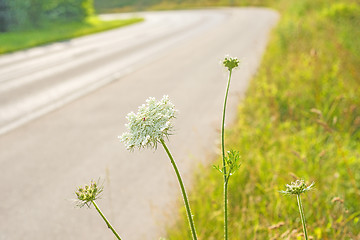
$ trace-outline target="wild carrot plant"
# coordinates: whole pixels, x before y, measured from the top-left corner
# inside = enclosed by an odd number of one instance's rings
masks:
[[[224,240],[228,240],[228,185],[230,176],[237,170],[239,169],[240,165],[239,161],[240,157],[238,152],[234,150],[228,151],[228,155],[226,157],[225,150],[225,118],[226,108],[229,90],[230,86],[230,82],[232,74],[232,70],[238,67],[240,61],[236,58],[229,57],[225,57],[223,64],[228,70],[229,72],[228,80],[226,89],[222,116],[221,135],[221,139],[222,161],[223,165],[221,169],[219,167],[213,166],[223,174],[224,182]]]
[[[286,185],[286,189],[285,191],[281,191],[282,193],[292,195],[296,195],[299,209],[300,215],[301,220],[304,234],[305,239],[307,240],[309,239],[308,237],[306,225],[306,221],[304,212],[300,195],[308,191],[313,187],[314,183],[313,183],[308,186],[305,184],[304,180],[298,180],[296,181]]]
[[[197,234],[187,195],[184,184],[179,171],[172,155],[165,142],[171,133],[173,127],[172,122],[177,111],[174,106],[170,101],[168,96],[164,96],[159,102],[154,98],[147,99],[145,104],[140,106],[137,113],[131,112],[127,115],[128,123],[125,125],[128,131],[119,136],[120,141],[124,143],[127,149],[131,151],[135,149],[150,148],[156,149],[159,143],[162,145],[170,160],[178,180],[182,194],[193,240],[197,240]],[[229,71],[229,76],[225,96],[222,118],[221,143],[223,167],[214,167],[223,174],[224,180],[224,239],[228,240],[228,185],[230,177],[240,167],[239,158],[239,153],[233,150],[227,151],[227,156],[225,153],[225,118],[226,106],[229,90],[232,71],[234,68],[238,67],[239,61],[237,58],[225,57],[223,64]],[[86,186],[83,188],[79,188],[76,194],[81,206],[93,204],[96,209],[117,238],[120,239],[119,235],[116,232],[97,206],[95,200],[102,189],[97,187],[96,183],[92,182],[90,186]]]
[[[161,143],[168,156],[176,174],[181,190],[187,214],[191,232],[193,240],[197,240],[197,235],[186,191],[179,171],[173,157],[166,144],[164,139],[168,137],[172,130],[172,125],[171,121],[175,116],[176,111],[174,105],[169,100],[169,96],[164,96],[159,102],[154,98],[149,98],[146,103],[139,107],[137,115],[132,112],[128,114],[127,118],[129,122],[126,125],[128,131],[118,138],[125,144],[128,150],[132,150],[135,148],[141,149],[147,147],[156,149],[158,143]]]
[[[100,185],[100,188],[97,183],[92,181],[89,185],[85,185],[84,187],[80,187],[76,190],[76,194],[78,202],[77,206],[82,207],[86,205],[86,206],[91,207],[91,203],[96,209],[105,222],[108,228],[111,230],[118,240],[122,240],[118,234],[106,218],[97,205],[95,201],[99,196],[103,190],[103,189]]]

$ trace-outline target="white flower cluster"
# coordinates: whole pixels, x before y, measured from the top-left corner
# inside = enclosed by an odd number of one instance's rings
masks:
[[[120,141],[124,143],[128,150],[133,150],[134,148],[138,148],[147,147],[156,148],[158,142],[168,136],[172,130],[171,119],[175,118],[176,111],[173,104],[169,100],[169,98],[166,94],[159,102],[154,98],[150,98],[146,100],[146,104],[144,104],[138,108],[138,112],[136,115],[133,111],[127,115],[128,123],[124,125],[128,128],[128,132],[126,132],[121,136],[119,136]]]
[[[291,182],[291,184],[286,184],[286,190],[284,191],[280,191],[281,193],[288,194],[293,194],[298,195],[300,194],[311,190],[314,184],[314,182],[312,183],[308,186],[306,185],[305,181],[301,179],[302,180],[296,180],[295,182]]]

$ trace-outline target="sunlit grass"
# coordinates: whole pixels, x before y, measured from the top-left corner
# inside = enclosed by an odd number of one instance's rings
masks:
[[[349,5],[351,0],[336,1],[332,4],[324,0],[285,1],[275,1],[272,5],[280,11],[282,17],[271,37],[269,45],[258,73],[252,81],[246,97],[239,107],[238,119],[235,125],[227,131],[227,143],[229,147],[240,151],[242,166],[229,185],[229,233],[232,239],[303,239],[298,210],[292,199],[279,193],[283,186],[297,177],[315,183],[315,189],[307,194],[303,200],[309,235],[315,239],[360,239],[360,72],[359,33],[360,15],[355,8],[351,8],[355,15],[332,5],[339,1]],[[216,240],[223,238],[222,223],[222,180],[210,166],[202,166],[198,173],[190,198],[199,235],[199,239]],[[183,220],[179,220],[178,224],[169,231],[168,239],[190,239]],[[328,11],[337,13],[335,18],[330,14],[324,14]],[[220,164],[220,157],[216,163]]]
[[[102,12],[132,12],[136,11],[159,10],[169,10],[192,9],[196,8],[217,7],[242,6],[262,6],[260,7],[269,6],[274,6],[274,0],[171,0],[147,1],[146,4],[141,0],[134,0],[130,3],[124,4],[119,2],[118,4],[109,1],[105,2],[98,7],[97,11]]]
[[[142,21],[144,20],[141,18],[136,18],[107,21],[103,21],[96,17],[91,17],[82,22],[47,23],[39,29],[24,30],[4,33],[0,33],[0,54],[28,48],[57,41],[60,41],[103,31],[132,24]]]

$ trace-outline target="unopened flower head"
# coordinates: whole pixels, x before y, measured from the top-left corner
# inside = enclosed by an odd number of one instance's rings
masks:
[[[128,150],[132,150],[135,148],[139,148],[147,147],[156,148],[158,142],[159,142],[170,135],[172,128],[171,120],[175,117],[176,111],[174,106],[169,100],[169,98],[166,94],[160,101],[156,101],[156,99],[152,97],[146,100],[146,104],[144,104],[138,108],[138,113],[136,114],[132,112],[127,115],[128,122],[125,126],[128,128],[128,132],[126,132],[121,136],[119,138],[126,146]]]
[[[239,61],[235,56],[234,58],[229,56],[226,56],[224,60],[223,61],[223,65],[230,71],[235,68],[239,66]]]
[[[285,194],[293,194],[298,195],[307,191],[311,190],[312,186],[313,188],[314,183],[311,183],[308,187],[306,184],[304,181],[305,180],[296,180],[295,182],[291,182],[291,184],[287,184],[286,186],[286,190],[284,191],[279,191]]]
[[[99,195],[102,191],[103,190],[101,186],[100,188],[97,183],[93,181],[92,180],[90,185],[86,185],[83,187],[79,187],[75,192],[77,196],[78,202],[78,206],[82,207],[83,206],[85,205],[90,206],[89,203],[92,201],[96,200],[99,196]]]

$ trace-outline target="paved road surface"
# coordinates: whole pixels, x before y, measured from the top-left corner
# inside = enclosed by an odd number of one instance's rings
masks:
[[[89,240],[113,239],[112,235],[94,209],[76,209],[72,200],[76,187],[99,177],[104,180],[105,191],[98,203],[123,238],[131,240],[152,240],[164,236],[166,225],[173,223],[177,213],[176,204],[180,203],[180,191],[170,163],[162,149],[129,153],[116,137],[125,131],[126,113],[133,111],[150,96],[161,98],[164,94],[168,94],[180,113],[175,121],[176,134],[171,136],[169,144],[189,191],[192,172],[199,162],[209,163],[217,152],[221,111],[226,82],[226,72],[219,63],[227,53],[239,57],[242,61],[241,68],[234,73],[231,89],[228,112],[228,123],[235,117],[237,103],[246,89],[249,80],[256,70],[265,47],[270,28],[276,23],[278,16],[275,12],[263,9],[245,8],[149,13],[143,13],[147,20],[139,24],[116,30],[7,55],[0,56],[0,240],[85,239]],[[196,209],[192,210],[196,221]],[[120,16],[103,16],[109,18]]]

